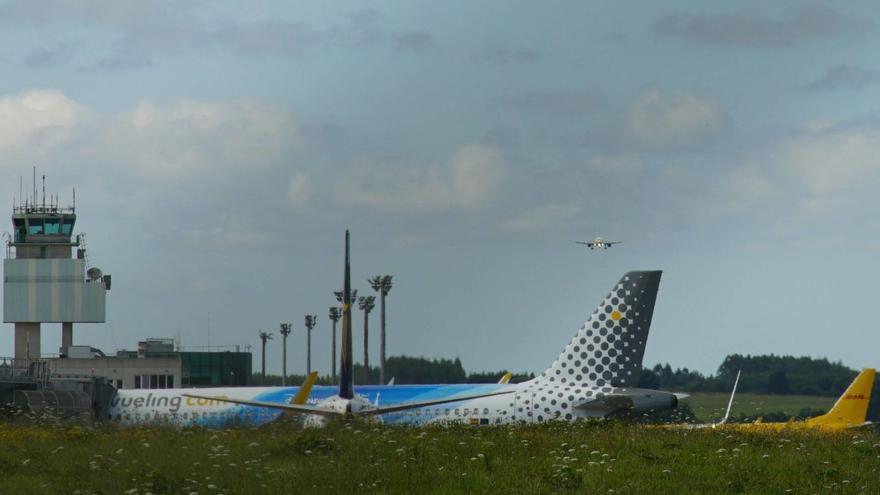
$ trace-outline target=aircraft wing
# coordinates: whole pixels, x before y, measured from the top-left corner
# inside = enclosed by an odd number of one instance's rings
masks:
[[[588,247],[592,247],[596,244],[594,242],[580,241],[574,241],[575,243],[588,246]]]
[[[603,243],[607,246],[611,246],[613,245],[622,243],[624,241],[606,241]]]
[[[412,402],[406,402],[384,406],[373,409],[362,410],[358,412],[359,415],[368,416],[379,415],[387,413],[423,407],[475,399],[514,393],[513,389],[508,391],[492,392],[491,393],[450,397],[440,399]]]
[[[224,397],[190,394],[182,394],[183,396],[192,398],[226,402],[236,404],[275,409],[286,411],[334,417],[344,414],[338,411],[321,407],[302,404],[288,404],[240,399]]]

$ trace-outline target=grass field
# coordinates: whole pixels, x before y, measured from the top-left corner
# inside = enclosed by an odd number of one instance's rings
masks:
[[[737,417],[743,415],[754,417],[773,412],[782,412],[788,415],[796,415],[804,408],[811,408],[815,410],[829,410],[838,398],[834,397],[808,396],[792,395],[769,395],[745,393],[737,393],[731,411],[731,417]],[[720,419],[723,415],[731,394],[719,393],[696,393],[681,402],[689,406],[695,415],[700,421],[709,422]]]
[[[325,429],[304,431],[285,424],[256,429],[218,430],[131,429],[0,425],[0,493],[30,494],[126,494],[353,493],[825,493],[880,493],[880,435],[873,432],[851,432],[827,437],[794,433],[764,435],[711,431],[675,431],[609,422],[511,427],[399,428],[372,425],[336,425]]]

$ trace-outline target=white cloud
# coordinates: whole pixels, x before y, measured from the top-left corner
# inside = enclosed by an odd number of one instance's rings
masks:
[[[89,113],[84,107],[55,90],[34,90],[0,98],[0,162],[12,166],[21,166],[20,161],[38,160],[53,151],[53,149],[69,140],[77,126],[81,126],[87,121]]]
[[[384,167],[363,167],[355,172],[354,177],[344,180],[337,190],[337,199],[342,203],[398,212],[427,211],[442,211],[456,208],[465,209],[476,208],[493,198],[506,173],[506,167],[498,151],[494,146],[482,144],[471,144],[458,149],[445,169],[419,169],[401,170]]]
[[[294,207],[303,207],[309,202],[313,194],[314,186],[310,177],[303,173],[298,173],[291,178],[288,190],[288,204]]]
[[[692,93],[675,91],[667,92],[656,89],[649,89],[640,94],[632,103],[627,118],[627,131],[639,144],[652,148],[678,148],[691,146],[718,133],[724,126],[724,114],[714,101]]]
[[[131,111],[108,119],[103,126],[104,145],[101,151],[110,160],[134,166],[139,174],[149,179],[170,180],[186,179],[198,174],[217,173],[219,169],[263,167],[275,162],[291,147],[298,143],[298,130],[291,112],[254,100],[207,102],[184,100],[164,107],[148,102],[141,103]]]
[[[854,188],[867,179],[876,176],[880,168],[880,128],[861,128],[859,129],[831,130],[824,132],[803,135],[782,146],[781,160],[786,169],[805,184],[815,194],[826,195]]]
[[[237,169],[264,167],[275,163],[300,142],[298,127],[292,113],[286,109],[255,100],[209,101],[184,100],[164,106],[144,101],[131,110],[116,114],[102,114],[92,111],[56,90],[35,90],[0,98],[0,166],[17,167],[27,164],[67,166],[72,163],[90,163],[100,167],[102,175],[112,171],[132,172],[139,177],[166,182],[184,180],[202,174],[210,174]]]

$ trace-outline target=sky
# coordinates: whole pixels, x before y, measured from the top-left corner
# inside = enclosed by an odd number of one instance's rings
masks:
[[[33,171],[47,175],[47,190],[69,203],[76,187],[77,233],[85,233],[90,263],[113,275],[106,324],[75,325],[74,342],[112,351],[133,348],[145,337],[179,337],[183,347],[251,345],[259,362],[258,330],[275,333],[266,358],[270,373],[281,370],[280,322],[292,322],[288,370],[305,369],[304,314],[319,315],[312,337],[314,367],[329,373],[331,324],[326,315],[342,282],[344,230],[351,229],[354,287],[369,294],[368,276],[393,274],[394,286],[387,298],[388,354],[459,358],[468,371],[508,369],[541,372],[549,365],[624,271],[664,269],[645,361],[713,373],[728,353],[820,356],[855,367],[878,366],[879,323],[871,319],[880,273],[880,220],[876,192],[880,183],[880,20],[873,2],[727,2],[445,1],[374,2],[46,0],[0,2],[0,183],[9,209]],[[572,242],[598,236],[626,242],[594,253]],[[53,354],[60,344],[60,325],[44,325],[42,351]],[[369,317],[371,363],[378,363],[378,308]],[[0,355],[13,355],[12,324],[3,324]],[[363,315],[355,314],[355,356],[361,360]]]

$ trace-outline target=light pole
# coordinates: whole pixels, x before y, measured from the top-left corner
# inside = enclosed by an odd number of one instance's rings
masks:
[[[258,334],[260,339],[262,343],[262,373],[264,384],[266,380],[266,345],[267,341],[272,339],[272,334],[261,330]]]
[[[292,330],[292,325],[289,323],[280,323],[280,332],[283,337],[283,346],[282,379],[282,386],[286,386],[286,380],[287,370],[286,366],[287,344],[286,346],[287,339],[290,334]]]
[[[329,317],[332,322],[332,336],[331,359],[331,369],[332,383],[336,383],[336,329],[337,323],[341,316],[341,313],[338,307],[334,306],[329,308]]]
[[[317,315],[305,315],[305,325],[307,329],[307,375],[311,373],[311,332],[313,328],[317,322]]]
[[[358,299],[359,309],[364,310],[364,382],[365,384],[369,383],[369,363],[368,340],[368,316],[369,314],[375,306],[375,296],[363,296]]]
[[[377,275],[368,280],[372,288],[380,294],[380,385],[385,384],[386,336],[385,298],[390,291],[392,286],[392,275]]]

